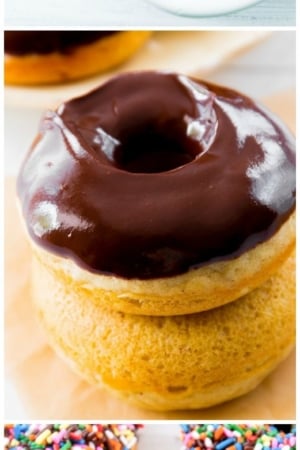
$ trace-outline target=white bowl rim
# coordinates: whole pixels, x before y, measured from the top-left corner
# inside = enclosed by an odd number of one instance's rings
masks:
[[[252,5],[262,0],[147,0],[151,3],[164,9],[180,15],[195,16],[206,16],[219,15],[224,14],[242,9]]]

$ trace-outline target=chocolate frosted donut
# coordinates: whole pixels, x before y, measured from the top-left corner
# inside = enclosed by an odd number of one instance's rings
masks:
[[[255,102],[237,92],[172,73],[143,72],[121,75],[86,95],[63,104],[54,112],[49,112],[44,119],[38,136],[24,164],[18,179],[18,191],[28,232],[38,248],[65,264],[69,263],[79,271],[78,278],[92,284],[96,283],[101,298],[113,295],[117,309],[154,314],[171,314],[192,312],[228,302],[249,291],[269,277],[289,254],[294,244],[293,212],[295,205],[295,144],[292,135],[276,118]]]
[[[295,154],[293,138],[276,120],[251,100],[233,91],[197,82],[184,76],[160,73],[135,73],[116,78],[88,95],[63,104],[55,113],[49,113],[44,120],[38,144],[25,164],[19,180],[19,190],[29,231],[34,240],[48,250],[75,259],[77,263],[90,270],[130,278],[145,279],[177,275],[205,264],[235,257],[270,238],[290,215],[295,206]]]
[[[5,80],[6,84],[29,85],[36,85],[63,82],[93,75],[107,70],[123,62],[136,52],[149,36],[150,31],[99,31],[95,30],[75,31],[58,30],[54,31],[6,31],[4,39],[5,43]]]
[[[58,31],[43,31],[4,31],[4,41],[5,53],[14,55],[39,54],[46,54],[54,52],[67,53],[71,52],[76,46],[89,44],[118,32],[116,31]]]

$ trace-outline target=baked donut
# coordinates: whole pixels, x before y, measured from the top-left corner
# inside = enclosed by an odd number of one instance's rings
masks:
[[[150,31],[5,31],[5,83],[15,85],[36,85],[65,82],[93,75],[107,70],[123,62],[136,52],[149,36]]]
[[[39,322],[46,332],[47,338],[55,350],[68,362],[72,369],[94,385],[104,387],[124,400],[143,408],[155,410],[171,410],[205,408],[240,396],[255,388],[290,352],[295,342],[295,293],[294,260],[291,256],[275,275],[258,288],[242,298],[221,307],[197,314],[163,317],[154,317],[125,314],[101,305],[76,290],[76,285],[57,277],[55,271],[50,271],[34,257],[32,295]]]
[[[40,450],[57,450],[61,449],[66,450],[90,449],[105,450],[137,450],[137,440],[136,431],[139,427],[138,425],[128,424],[124,425],[112,424],[40,424],[32,423],[30,424],[8,424],[4,426],[4,449],[33,450],[37,448]]]
[[[293,136],[273,115],[248,97],[234,91],[173,73],[153,72],[135,72],[118,76],[85,96],[71,100],[45,116],[38,136],[24,163],[18,178],[18,192],[25,222],[36,259],[42,271],[47,270],[54,284],[66,283],[66,293],[70,284],[83,304],[88,300],[102,309],[107,307],[128,313],[152,315],[175,315],[192,313],[210,309],[232,301],[254,289],[274,274],[292,251],[295,240],[295,144]],[[70,299],[63,297],[60,301],[64,304]]]

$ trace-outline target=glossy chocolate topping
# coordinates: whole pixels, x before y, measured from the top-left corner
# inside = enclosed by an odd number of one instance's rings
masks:
[[[87,270],[129,278],[149,279],[176,275],[211,262],[234,258],[270,238],[291,214],[295,205],[295,145],[293,136],[276,118],[250,99],[234,91],[194,80],[182,75],[154,72],[129,73],[117,77],[87,95],[61,105],[56,112],[49,112],[43,120],[39,135],[25,161],[18,179],[18,192],[29,233],[35,242],[50,251],[72,259]]]
[[[80,45],[86,45],[117,32],[115,31],[5,31],[4,41],[5,53],[8,54],[20,56],[33,53],[38,54],[46,54],[54,52],[64,53],[68,53]]]

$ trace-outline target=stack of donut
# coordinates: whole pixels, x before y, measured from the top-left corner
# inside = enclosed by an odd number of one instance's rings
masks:
[[[174,73],[162,72],[135,72],[118,76],[84,96],[65,103],[45,116],[38,135],[24,162],[18,178],[18,194],[26,227],[33,251],[32,295],[39,319],[53,347],[85,378],[92,383],[106,388],[127,400],[143,407],[158,410],[208,407],[239,396],[253,389],[290,353],[295,341],[295,292],[293,250],[295,242],[295,144],[293,136],[279,120],[250,98],[234,91]]]

